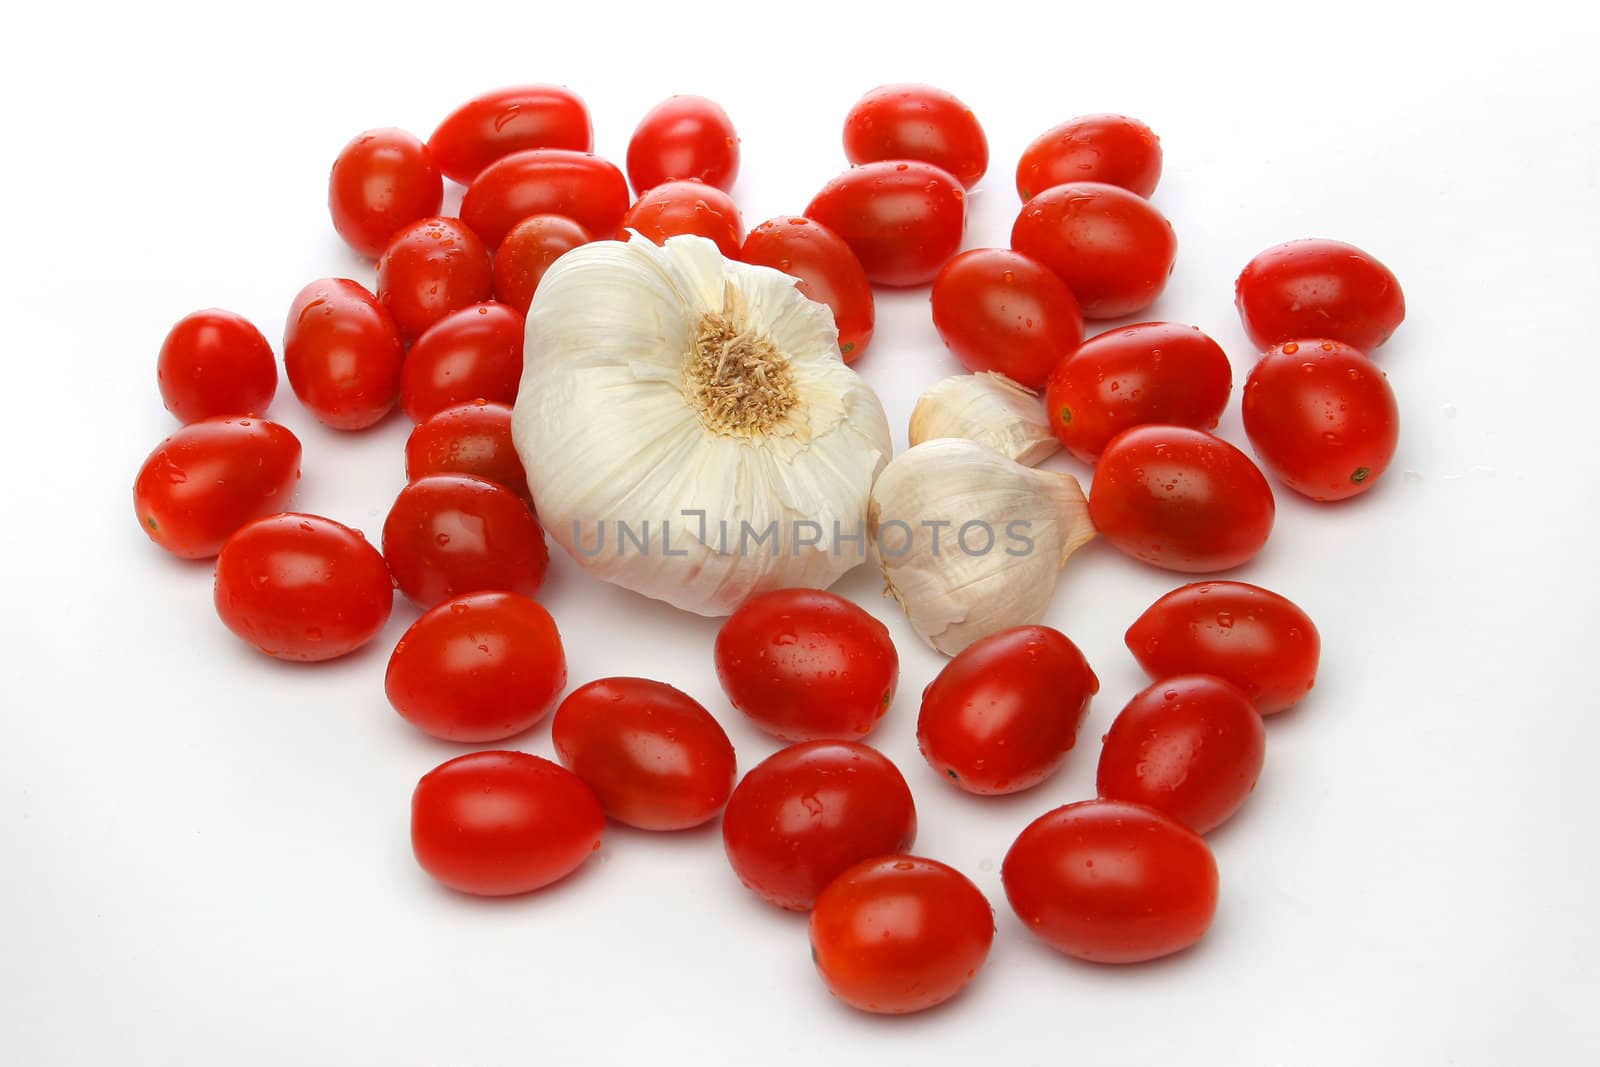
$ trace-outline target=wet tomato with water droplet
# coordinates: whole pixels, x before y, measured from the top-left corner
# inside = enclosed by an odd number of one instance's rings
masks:
[[[1144,123],[1120,114],[1093,114],[1072,119],[1045,132],[1027,146],[1020,157],[1016,173],[1016,187],[1023,202],[1048,189],[1072,182],[1098,182],[1118,186],[1146,199],[1154,192],[1162,172],[1163,155],[1158,136]]]
[[[503,304],[488,302],[467,306],[449,314],[432,325],[417,340],[405,359],[401,380],[401,407],[413,422],[420,423],[445,408],[478,399],[509,404],[516,400],[523,367],[524,316]]]
[[[381,304],[388,310],[405,342],[415,340],[436,323],[457,310],[489,299],[492,293],[492,268],[490,250],[472,229],[456,218],[434,217],[414,222],[397,232],[378,260],[377,295]]]
[[[960,182],[941,168],[918,161],[884,161],[853,167],[826,184],[809,205],[804,214],[830,229],[850,246],[871,282],[889,286],[915,286],[930,283],[945,263],[959,250],[965,226],[965,194]]]
[[[893,84],[876,87],[857,101],[847,114],[842,135],[845,155],[853,165],[888,160],[920,160],[947,171],[967,188],[974,186],[987,170],[989,151],[985,134],[973,111],[955,96],[937,87],[920,84]]]
[[[1269,248],[1250,260],[1235,282],[1236,304],[1243,324],[1252,341],[1261,348],[1306,338],[1321,338],[1342,342],[1368,354],[1384,343],[1405,318],[1405,299],[1397,278],[1385,265],[1363,250],[1342,242],[1314,238],[1291,241]]]
[[[463,594],[488,590],[502,590],[532,597],[542,584],[549,561],[543,531],[526,502],[501,485],[470,475],[438,474],[416,479],[399,492],[383,527],[383,553],[403,594],[426,609]]]
[[[366,131],[347,144],[337,156],[329,177],[328,204],[334,228],[349,246],[365,257],[377,259],[392,238],[405,225],[439,213],[444,188],[439,168],[427,146],[405,130],[385,128]]]
[[[399,391],[404,351],[399,332],[391,316],[369,291],[353,280],[329,278],[310,283],[297,296],[290,308],[283,343],[285,373],[298,399],[324,424],[339,430],[359,430],[377,423],[392,409]]]
[[[185,424],[216,416],[264,413],[276,392],[278,376],[274,354],[268,341],[250,321],[232,312],[214,308],[190,313],[172,327],[161,346],[157,364],[159,390],[166,408]]]
[[[713,240],[724,257],[737,258],[743,236],[742,221],[737,207],[729,196],[717,188],[695,181],[671,181],[654,186],[640,196],[623,218],[617,236],[619,240],[628,240],[630,229],[659,245],[672,236],[686,234],[696,235]]]
[[[495,299],[525,316],[545,272],[566,252],[589,242],[592,238],[573,220],[557,215],[540,214],[525,218],[512,227],[502,240],[494,256],[493,277]]]
[[[1083,341],[1083,316],[1072,292],[1054,273],[1028,255],[1006,249],[990,248],[969,250],[948,261],[934,281],[931,298],[933,322],[943,341],[965,368],[972,372],[995,371],[1032,390],[1042,390],[1053,368]]]
[[[846,242],[822,224],[800,216],[786,216],[767,220],[749,232],[737,256],[742,262],[773,268],[799,279],[797,288],[805,297],[829,305],[838,332],[841,355],[847,364],[858,360],[872,338],[875,321],[875,306],[870,284],[859,260]]]
[[[740,165],[739,138],[726,112],[715,102],[696,95],[676,95],[656,106],[640,121],[629,142],[626,158],[628,177],[637,193],[641,194],[667,181],[694,180],[726,192],[732,188]]]
[[[489,244],[497,246],[517,223],[533,215],[552,214],[570,218],[589,235],[614,235],[630,203],[627,184],[621,172],[611,163],[589,153],[558,149],[535,149],[509,154],[485,168],[469,186],[461,203],[461,219]]]
[[[578,95],[559,85],[533,84],[496,89],[473,98],[451,112],[430,135],[428,146],[444,175],[461,184],[470,184],[485,168],[506,155],[530,149],[561,149],[589,152],[592,147],[592,123],[586,106]]]
[[[433,474],[463,474],[476,476],[506,487],[525,500],[530,499],[525,470],[515,448],[511,430],[512,408],[506,404],[475,400],[439,411],[415,427],[406,442],[406,474],[409,482]]]
[[[1167,283],[1177,252],[1176,237],[1170,222],[1144,199],[1118,186],[1095,182],[1078,182],[1056,186],[1034,195],[1024,206],[1013,227],[1010,243],[1015,250],[1028,254],[1056,273],[1070,287],[1087,319],[1112,318],[1138,313],[1154,303]]]

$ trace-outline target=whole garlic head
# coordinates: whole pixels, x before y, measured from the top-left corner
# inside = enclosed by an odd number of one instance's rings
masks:
[[[989,371],[949,377],[930,387],[920,398],[911,415],[909,430],[910,445],[945,437],[968,438],[1025,465],[1034,467],[1062,447],[1051,429],[1040,396],[1000,373]]]

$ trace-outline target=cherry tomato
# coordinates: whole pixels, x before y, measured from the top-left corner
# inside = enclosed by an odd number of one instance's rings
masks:
[[[1019,160],[1016,175],[1017,192],[1023,201],[1058,185],[1079,182],[1098,182],[1119,186],[1143,198],[1152,195],[1162,173],[1163,156],[1159,138],[1142,122],[1122,115],[1095,114],[1075,118],[1050,129],[1030,143]]]
[[[553,725],[553,740],[561,761],[592,788],[609,816],[631,826],[652,831],[674,831],[702,825],[723,809],[735,784],[736,774],[735,750],[721,727],[705,708],[681,691],[662,683],[640,678],[606,678],[581,686],[560,703]]]
[[[346,145],[335,160],[329,178],[328,204],[334,227],[350,247],[365,257],[377,258],[400,228],[438,213],[442,202],[443,186],[440,170],[427,146],[410,133],[394,128],[367,130]]]
[[[969,189],[985,174],[990,156],[984,131],[972,111],[954,95],[932,86],[916,84],[891,84],[874,89],[859,99],[846,116],[843,137],[845,155],[853,165],[888,160],[919,160],[943,169]]]
[[[788,910],[809,911],[823,888],[843,871],[867,858],[910,850],[916,836],[916,816],[912,796],[898,769],[884,756],[864,744],[844,741],[812,741],[784,748],[749,771],[732,792],[723,819],[723,838],[728,857],[742,883],[769,903]]]
[[[441,318],[419,337],[406,357],[401,380],[401,407],[417,424],[445,408],[476,399],[512,404],[516,398],[523,368],[524,319],[520,313],[502,304],[487,302],[462,308]]]
[[[393,408],[399,390],[404,351],[399,332],[390,315],[368,290],[352,280],[330,278],[313,282],[302,289],[291,306],[285,330],[283,348],[286,375],[296,395],[318,420],[335,429],[358,430],[377,423]]]
[[[1339,501],[1369,490],[1387,469],[1398,445],[1399,409],[1386,375],[1359,351],[1343,343],[1325,340],[1288,341],[1269,350],[1250,372],[1244,389],[1242,405],[1245,429],[1254,450],[1271,473],[1295,491],[1318,501]]]
[[[1405,318],[1405,299],[1397,278],[1385,265],[1357,247],[1326,239],[1301,239],[1274,246],[1254,257],[1240,274],[1235,284],[1236,304],[1247,334],[1258,347],[1265,348],[1284,342],[1314,338],[1343,342],[1367,354],[1384,343]]]
[[[485,896],[515,895],[539,889],[572,874],[600,847],[605,817],[593,793],[577,777],[550,760],[516,751],[479,751],[447,761],[421,778],[412,797],[411,842],[418,864],[437,881],[460,892]]]
[[[563,216],[543,214],[531,216],[520,221],[507,232],[494,256],[493,277],[495,299],[522,314],[526,314],[539,284],[549,267],[567,251],[589,242],[591,238],[576,222]]]
[[[393,608],[394,586],[382,555],[357,531],[329,519],[307,514],[283,513],[255,520],[236,531],[223,546],[216,567],[214,597],[219,618],[238,636],[269,656],[291,661],[314,662],[345,656],[366,644],[383,628]]]
[[[855,1008],[873,1013],[902,1014],[926,1010],[960,993],[986,961],[995,931],[993,910],[982,892],[959,871],[933,860],[902,854],[863,860],[829,883],[819,896],[809,922],[812,953],[818,972],[834,996]]]
[[[869,733],[891,704],[898,679],[898,655],[884,625],[860,607],[834,594],[814,589],[785,589],[751,597],[729,616],[715,639],[715,660],[718,677],[731,703],[765,731],[789,742],[828,738],[854,739]]]
[[[476,476],[503,486],[525,500],[530,499],[525,470],[513,442],[511,427],[512,409],[505,404],[476,400],[439,411],[415,427],[406,443],[406,470],[408,481],[414,481],[430,474],[464,474]]]
[[[1140,312],[1154,303],[1166,285],[1178,248],[1173,228],[1165,217],[1140,196],[1116,186],[1094,182],[1078,182],[1051,187],[1028,201],[1012,227],[1011,247],[1033,257],[1060,276],[1075,295],[1086,318],[1115,318]]]
[[[628,177],[637,193],[642,194],[660,184],[675,180],[695,180],[726,192],[732,188],[740,165],[739,139],[726,112],[712,100],[692,95],[676,95],[656,106],[643,118],[630,139],[626,159]]]
[[[482,240],[457,218],[433,217],[416,222],[398,231],[378,262],[377,296],[390,313],[403,339],[410,343],[452,312],[490,298],[492,291],[492,269],[490,253]]]
[[[931,297],[933,322],[945,344],[968,371],[996,371],[1033,390],[1042,389],[1056,364],[1083,341],[1083,317],[1073,293],[1054,273],[1027,255],[1005,249],[988,248],[967,251],[950,260],[935,278]]]
[[[810,299],[827,304],[833,313],[842,357],[847,364],[857,360],[870,342],[874,328],[875,308],[870,284],[857,256],[839,236],[820,224],[800,216],[769,219],[749,232],[737,257],[744,262],[774,268],[797,278],[799,291]]]
[[[1012,909],[1036,937],[1069,956],[1104,964],[1140,962],[1174,953],[1200,940],[1212,921],[1217,901],[1218,879],[1215,862],[1202,837],[1152,809],[1122,801],[1092,800],[1064,806],[1042,815],[1022,831],[1003,861],[1002,880]]]
[[[1099,459],[1090,492],[1090,517],[1097,530],[1123,552],[1154,566],[1190,573],[1224,570],[1244,563],[1263,548],[1273,525],[1275,506],[1271,491],[1263,475],[1243,452],[1209,433],[1184,427],[1148,425],[1128,429],[1111,440]]]
[[[173,555],[189,560],[216,556],[229,536],[248,521],[286,509],[300,476],[301,444],[292,432],[275,423],[251,417],[217,417],[189,424],[162,441],[141,466],[134,485],[134,505],[142,527],[151,540]]]
[[[403,489],[392,506],[383,528],[383,550],[400,591],[425,609],[467,593],[488,590],[511,591],[531,598],[542,584],[549,561],[543,531],[526,503],[505,487],[477,477],[457,474],[436,474],[417,479]]]
[[[1156,423],[1212,430],[1224,411],[1231,390],[1232,371],[1225,351],[1199,328],[1164,322],[1146,322],[1112,330],[1091,338],[1055,366],[1049,378],[1044,401],[1054,434],[1075,457],[1092,464],[1116,434],[1133,426]]]
[[[743,235],[742,221],[736,205],[728,195],[720,190],[696,181],[671,181],[652,186],[631,206],[621,223],[618,239],[627,240],[629,229],[658,244],[662,244],[669,236],[692,234],[712,239],[725,257],[734,258],[738,256]]]
[[[158,382],[164,406],[185,424],[220,415],[259,414],[267,409],[276,391],[278,377],[274,354],[268,341],[252,323],[237,314],[220,309],[207,309],[186,315],[169,331],[158,356]]]
[[[570,218],[589,234],[614,234],[629,205],[628,186],[621,172],[612,164],[589,153],[557,149],[535,149],[508,154],[483,170],[468,188],[461,204],[461,218],[486,241],[497,246],[516,223],[532,215],[553,214]]]
[[[1227,580],[1187,584],[1161,597],[1136,620],[1126,633],[1125,642],[1143,669],[1156,680],[1179,674],[1202,673],[1222,677],[1242,690],[1263,716],[1283,710],[1299,702],[1314,685],[1320,654],[1320,636],[1310,617],[1290,600],[1257,586]]]
[[[534,84],[497,89],[473,98],[450,113],[430,136],[428,146],[444,175],[461,184],[469,184],[489,165],[511,153],[533,149],[565,149],[588,153],[592,148],[592,127],[589,113],[580,96],[561,86]]]
[[[965,226],[965,193],[957,179],[939,168],[919,161],[885,161],[854,167],[829,182],[810,203],[805,214],[840,236],[857,256],[870,282],[890,286],[914,286],[930,283],[944,264],[959,250]]]

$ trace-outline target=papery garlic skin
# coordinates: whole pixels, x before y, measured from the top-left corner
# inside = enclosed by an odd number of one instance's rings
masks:
[[[1052,431],[1040,396],[1001,373],[988,371],[945,378],[928,389],[917,402],[910,419],[909,438],[911,446],[939,438],[966,438],[985,446],[1023,465],[1035,466],[1060,449],[1061,444]]]
[[[801,295],[788,274],[724,259],[709,239],[680,235],[659,246],[643,239],[595,242],[566,253],[543,277],[527,316],[523,377],[513,416],[513,436],[541,519],[551,536],[587,571],[610,582],[703,615],[726,615],[752,594],[785,587],[826,587],[867,557],[865,518],[871,485],[892,454],[887,420],[876,394],[842,362],[830,309]],[[621,527],[649,533],[646,551],[618,537]],[[776,523],[777,543],[758,538]],[[802,544],[819,530],[818,544]]]
[[[1072,475],[1033,470],[970,440],[947,438],[924,442],[897,456],[881,474],[872,492],[870,519],[888,592],[900,603],[914,629],[937,650],[952,656],[984,636],[1012,627],[1042,621],[1066,559],[1095,535],[1082,487]],[[993,535],[987,551],[975,551]]]

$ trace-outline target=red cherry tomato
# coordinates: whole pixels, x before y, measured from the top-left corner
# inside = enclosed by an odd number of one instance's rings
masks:
[[[1163,322],[1148,322],[1111,330],[1089,339],[1056,366],[1050,375],[1044,400],[1054,434],[1075,457],[1092,464],[1115,435],[1133,426],[1156,423],[1212,430],[1220,419],[1231,391],[1232,371],[1226,354],[1216,342],[1195,327]]]
[[[734,748],[721,727],[703,706],[672,686],[641,678],[606,678],[581,686],[560,703],[553,725],[553,741],[562,762],[592,788],[609,816],[631,826],[652,831],[674,831],[702,825],[723,809],[735,784],[736,768]]]
[[[432,325],[419,337],[406,357],[401,380],[401,406],[408,417],[418,424],[445,408],[476,399],[512,404],[516,398],[523,368],[524,319],[520,313],[502,304],[487,302],[455,310]]]
[[[1235,282],[1236,304],[1247,334],[1258,347],[1265,348],[1284,342],[1314,338],[1340,341],[1368,354],[1384,343],[1405,318],[1405,300],[1398,280],[1388,268],[1363,250],[1341,242],[1322,239],[1304,239],[1273,246],[1250,260]]]
[[[525,502],[503,486],[469,475],[442,474],[426,476],[408,484],[399,494],[388,515],[383,530],[383,550],[400,591],[424,609],[470,592],[504,590],[531,597],[538,591],[549,565],[543,530]]]
[[[887,758],[868,746],[846,741],[812,741],[784,748],[748,772],[733,791],[723,817],[723,839],[730,863],[744,885],[775,906],[794,911],[810,910],[823,888],[846,869],[867,858],[910,850],[917,830],[913,798],[900,772]]]
[[[1020,834],[1002,863],[1002,880],[1012,909],[1036,937],[1069,956],[1104,964],[1140,962],[1174,953],[1200,940],[1212,921],[1217,901],[1218,879],[1215,862],[1204,840],[1184,826],[1151,809],[1121,801],[1093,800],[1060,807],[1036,819]]]
[[[1120,187],[1094,182],[1078,182],[1051,187],[1028,201],[1012,227],[1011,247],[1035,258],[1057,274],[1075,294],[1086,318],[1112,318],[1138,313],[1153,304],[1168,282],[1178,247],[1171,223],[1144,199]]]
[[[404,350],[395,322],[373,295],[358,283],[347,279],[322,279],[303,287],[290,308],[283,343],[285,372],[296,395],[318,420],[335,429],[358,430],[377,423],[393,408],[399,390]]]
[[[936,861],[904,854],[868,859],[837,876],[819,895],[809,923],[812,954],[819,973],[833,995],[855,1008],[873,1013],[902,1014],[926,1010],[960,993],[986,961],[995,931],[993,910],[982,892],[959,871]]]
[[[365,645],[383,628],[392,610],[395,588],[383,558],[358,531],[320,516],[288,513],[263,517],[240,528],[222,547],[216,568],[214,598],[219,617],[236,635],[271,657],[313,663],[346,655]]]
[[[406,443],[406,470],[408,482],[433,474],[461,474],[472,475],[502,485],[524,499],[530,499],[525,470],[513,442],[511,427],[511,408],[505,404],[476,400],[439,411],[415,427]]]
[[[420,866],[437,881],[460,892],[485,896],[503,896],[532,892],[572,874],[600,846],[605,818],[592,792],[577,777],[550,760],[516,751],[480,751],[448,760],[421,778],[412,797],[411,839],[414,854]]]
[[[1198,672],[1223,678],[1243,690],[1263,716],[1281,711],[1299,702],[1314,685],[1320,654],[1320,635],[1306,612],[1284,597],[1257,586],[1231,581],[1213,581],[1185,585],[1159,598],[1129,627],[1124,641],[1143,669],[1155,679]]]
[[[266,410],[276,391],[278,377],[274,354],[268,341],[252,323],[237,314],[220,309],[207,309],[186,315],[169,331],[158,356],[158,383],[165,407],[185,424],[220,415],[258,414]]]
[[[869,733],[891,704],[898,679],[898,656],[885,626],[862,608],[834,594],[814,589],[786,589],[758,595],[745,601],[726,621],[715,639],[715,658],[718,677],[731,703],[765,731],[788,741],[829,738],[854,739]]]
[[[1163,154],[1158,137],[1145,124],[1129,117],[1111,114],[1096,114],[1075,118],[1046,131],[1027,146],[1018,163],[1015,185],[1023,202],[1054,186],[1076,182],[1099,182],[1121,187],[1141,197],[1151,196],[1162,173]]]
[[[931,282],[942,267],[959,249],[965,226],[965,194],[959,182],[945,170],[919,161],[885,161],[854,167],[829,182],[810,203],[805,214],[840,236],[857,256],[870,281],[889,286],[915,286]]]
[[[727,194],[716,188],[694,181],[673,181],[657,184],[641,195],[623,218],[618,235],[619,239],[627,239],[629,229],[658,244],[663,244],[668,237],[683,234],[692,234],[712,239],[725,257],[734,258],[738,256],[743,235],[742,221],[736,205]]]
[[[494,256],[493,273],[495,300],[525,315],[542,278],[551,265],[568,251],[590,241],[590,236],[573,220],[557,215],[534,215],[519,222],[507,232]]]
[[[492,294],[492,268],[489,250],[478,236],[457,218],[432,217],[412,224],[398,231],[378,262],[377,297],[392,316],[403,339],[410,343],[453,311],[487,300]]]
[[[797,216],[770,219],[749,232],[737,257],[744,262],[777,269],[800,280],[797,287],[805,297],[829,305],[838,330],[841,355],[847,364],[859,358],[871,339],[874,327],[875,308],[870,284],[857,256],[837,234],[810,219]]]
[[[843,140],[845,155],[853,165],[888,160],[920,160],[949,172],[968,189],[975,185],[987,170],[989,154],[985,133],[972,111],[954,95],[932,86],[916,84],[895,84],[878,87],[860,98],[845,117]]]
[[[1176,571],[1200,573],[1235,568],[1255,555],[1265,545],[1274,521],[1275,505],[1267,480],[1244,453],[1209,433],[1184,427],[1149,425],[1129,429],[1111,440],[1100,457],[1090,491],[1090,517],[1097,530],[1122,551],[1146,563]]]
[[[346,145],[336,159],[329,177],[328,204],[334,227],[349,246],[362,255],[374,259],[381,254],[395,233],[405,226],[438,213],[442,202],[443,186],[440,170],[427,146],[410,133],[396,128],[367,130]]]
[[[931,297],[933,322],[946,345],[968,371],[996,371],[1031,389],[1042,389],[1056,364],[1083,341],[1084,319],[1073,293],[1055,274],[1029,256],[1005,249],[970,249],[950,260],[935,278]]]
[[[589,234],[614,234],[630,203],[626,180],[614,165],[589,153],[557,149],[535,149],[508,154],[483,170],[468,188],[461,204],[461,219],[487,242],[497,246],[516,223],[532,215],[553,214],[570,218]]]
[[[1292,489],[1317,501],[1337,501],[1368,491],[1379,480],[1392,459],[1398,444],[1399,410],[1386,375],[1358,350],[1336,341],[1308,340],[1284,343],[1269,350],[1250,372],[1244,389],[1242,406],[1245,430],[1264,467]]]
[[[712,100],[692,95],[680,95],[669,98],[645,115],[631,137],[626,156],[627,176],[639,195],[669,180],[695,180],[726,192],[732,188],[740,165],[739,139],[726,112]]]
[[[535,84],[498,89],[473,98],[450,113],[430,136],[428,146],[445,175],[458,183],[469,184],[489,165],[511,153],[533,149],[564,149],[585,152],[592,150],[592,126],[588,111],[580,96],[562,86]]]
[[[190,560],[215,556],[231,534],[251,520],[286,509],[300,475],[301,444],[288,429],[263,419],[244,417],[218,417],[189,424],[162,441],[141,466],[134,485],[134,505],[142,527],[151,540],[173,555]]]

